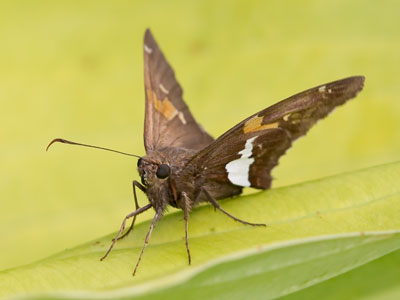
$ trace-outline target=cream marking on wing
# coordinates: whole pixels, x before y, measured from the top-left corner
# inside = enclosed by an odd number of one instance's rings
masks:
[[[169,92],[160,82],[159,87],[163,93],[164,92],[165,94],[169,94]]]
[[[332,92],[332,90],[330,89],[328,89],[328,93],[331,94]]]
[[[185,125],[187,123],[185,119],[184,115],[181,111],[180,113],[179,111],[178,116],[181,122]]]
[[[325,84],[324,86],[319,87],[318,91],[321,93],[324,93],[326,89],[326,88]]]
[[[251,157],[253,148],[253,143],[257,136],[250,138],[246,141],[244,149],[238,153],[241,157],[228,163],[225,167],[227,171],[228,175],[228,179],[229,179],[231,183],[241,186],[250,186],[251,184],[249,180],[249,173],[251,164],[254,162],[254,158]]]
[[[285,115],[284,114],[283,119],[284,121],[288,121],[291,115],[291,113],[289,113]]]
[[[270,123],[266,124],[262,124],[264,116],[256,116],[246,121],[243,128],[243,131],[245,134],[253,132],[265,130],[270,129],[278,128],[279,124],[278,122]]]
[[[146,53],[147,52],[149,54],[151,54],[153,51],[154,50],[150,48],[146,45],[144,45],[144,49]]]

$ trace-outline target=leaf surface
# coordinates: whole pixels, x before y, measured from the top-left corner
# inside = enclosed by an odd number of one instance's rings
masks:
[[[184,226],[182,213],[178,212],[165,216],[156,229],[144,256],[136,277],[130,276],[142,245],[149,223],[145,222],[138,225],[133,233],[119,243],[104,262],[98,261],[108,246],[113,234],[65,251],[36,263],[0,272],[0,292],[2,296],[60,291],[84,291],[90,295],[105,295],[109,293],[115,297],[147,292],[140,297],[150,297],[147,291],[180,297],[187,293],[203,295],[208,290],[207,296],[218,295],[242,296],[247,293],[264,298],[282,296],[328,279],[398,249],[400,245],[397,231],[400,227],[398,215],[400,208],[400,163],[393,163],[355,172],[227,200],[221,201],[222,206],[237,217],[254,222],[265,222],[269,225],[265,228],[245,226],[230,219],[206,205],[194,210],[190,218],[190,245],[192,253],[193,265],[188,268],[184,239]],[[178,285],[179,289],[169,289],[169,285]]]

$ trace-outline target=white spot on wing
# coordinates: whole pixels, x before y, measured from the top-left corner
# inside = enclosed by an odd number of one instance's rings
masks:
[[[249,180],[249,172],[251,164],[254,162],[254,158],[251,158],[253,147],[253,143],[257,136],[256,136],[247,140],[245,144],[245,148],[241,151],[237,153],[241,155],[241,157],[235,160],[228,163],[225,167],[228,173],[228,179],[234,184],[242,186],[250,186],[251,184]]]
[[[151,54],[153,50],[146,45],[144,45],[144,51],[148,53],[149,54]]]
[[[326,89],[326,88],[325,84],[324,86],[319,87],[318,91],[321,93],[324,93]]]
[[[166,94],[170,93],[169,92],[160,82],[159,86],[160,90]]]
[[[185,119],[184,115],[181,111],[180,113],[179,111],[178,116],[181,122],[185,125],[187,123]]]

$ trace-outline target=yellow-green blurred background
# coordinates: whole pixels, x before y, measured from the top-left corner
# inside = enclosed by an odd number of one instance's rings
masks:
[[[364,0],[300,1],[146,1],[0,1],[0,152],[0,270],[27,263],[116,230],[123,216],[134,208],[130,181],[137,179],[135,159],[99,151],[58,144],[46,153],[44,148],[52,138],[59,137],[105,146],[144,155],[142,132],[144,113],[142,40],[145,28],[149,27],[175,70],[185,92],[184,97],[196,117],[212,135],[217,136],[249,115],[295,93],[313,86],[352,75],[366,75],[366,87],[356,100],[350,102],[320,123],[283,158],[279,167],[274,170],[275,187],[398,160],[400,155],[400,2]],[[141,193],[139,202],[146,203],[145,197]]]

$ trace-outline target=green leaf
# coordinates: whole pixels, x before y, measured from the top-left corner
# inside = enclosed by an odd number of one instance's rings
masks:
[[[237,217],[254,222],[266,222],[269,226],[265,228],[245,226],[230,219],[206,205],[195,209],[191,214],[189,231],[193,265],[188,267],[183,237],[184,225],[181,211],[165,216],[156,229],[144,256],[136,277],[132,278],[131,273],[150,223],[139,223],[133,234],[118,243],[115,249],[104,262],[97,261],[108,247],[112,234],[30,265],[0,272],[0,292],[3,297],[23,293],[40,293],[52,291],[86,291],[92,296],[95,291],[107,291],[114,298],[140,292],[155,291],[155,295],[146,294],[142,297],[157,297],[161,295],[182,296],[188,292],[209,297],[215,295],[232,298],[232,292],[239,297],[251,293],[253,298],[277,297],[299,290],[345,272],[374,259],[400,248],[400,240],[396,230],[400,229],[398,214],[400,207],[400,162],[373,168],[227,200],[221,202],[223,207]],[[179,284],[177,288],[167,288]]]
[[[400,286],[399,282],[400,274],[400,250],[397,251],[364,265],[351,271],[306,289],[296,292],[284,297],[278,299],[282,300],[323,299],[325,300],[346,299],[365,299],[374,300],[391,299],[396,300],[400,298]],[[335,291],[329,293],[326,291]]]
[[[195,276],[183,284],[176,285],[170,288],[161,290],[137,299],[185,299],[188,294],[191,299],[272,299],[304,288],[354,268],[400,247],[400,233],[383,233],[353,236],[347,235],[325,239],[318,238],[304,243],[298,242],[293,245],[281,245],[263,250],[255,249],[234,260],[217,264]]]

